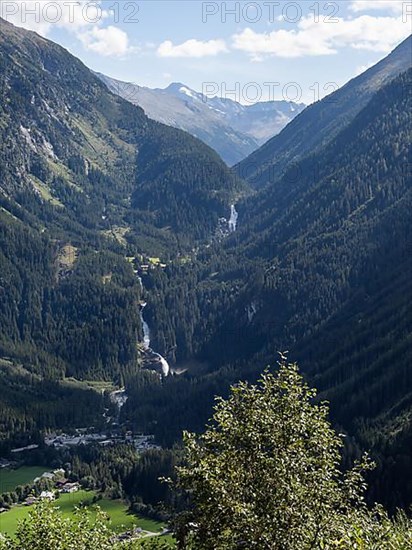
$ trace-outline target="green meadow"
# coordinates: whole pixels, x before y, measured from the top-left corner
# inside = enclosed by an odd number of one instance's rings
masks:
[[[28,484],[45,472],[50,470],[49,468],[44,466],[23,466],[16,469],[10,469],[8,468],[0,469],[0,494],[13,491],[18,486]]]
[[[134,527],[139,527],[146,531],[157,533],[162,531],[164,525],[160,522],[137,516],[128,512],[127,504],[119,500],[111,500],[103,498],[96,503],[108,516],[110,520],[110,527],[115,532],[122,532],[130,529]],[[89,506],[92,514],[96,515],[96,507],[92,503],[92,499],[97,494],[93,491],[87,491],[81,490],[76,493],[68,494],[62,494],[52,505],[58,507],[64,517],[71,517],[78,506],[83,505]],[[17,528],[18,522],[27,517],[30,511],[30,507],[19,505],[12,508],[8,511],[0,514],[0,532],[11,535],[15,533]]]

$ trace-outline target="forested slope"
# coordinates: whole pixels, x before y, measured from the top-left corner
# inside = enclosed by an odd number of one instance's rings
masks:
[[[25,208],[35,210],[33,196],[41,197],[58,211],[47,216],[75,218],[73,222],[94,230],[106,230],[118,224],[141,240],[144,224],[160,229],[169,226],[188,243],[195,238],[205,238],[214,230],[219,216],[227,214],[230,202],[243,188],[215,153],[201,142],[185,133],[154,122],[146,117],[143,110],[112,94],[100,80],[79,61],[58,45],[2,21],[0,28],[0,84],[3,99],[0,110],[2,149],[1,170],[2,194],[22,201],[22,193],[26,195]]]
[[[169,400],[161,411],[176,420],[176,428],[187,425],[198,430],[214,392],[241,377],[254,377],[256,373],[250,366],[271,361],[278,350],[287,350],[331,402],[334,419],[356,436],[358,443],[382,455],[385,474],[381,477],[380,498],[388,497],[386,490],[400,468],[405,472],[405,446],[410,438],[411,346],[411,236],[410,213],[412,204],[411,173],[411,90],[412,70],[404,73],[380,90],[346,128],[320,152],[303,160],[276,183],[239,205],[240,230],[221,246],[206,252],[191,267],[191,277],[197,281],[196,292],[190,292],[190,300],[172,300],[178,274],[172,270],[153,283],[169,298],[168,305],[176,314],[167,321],[172,323],[163,334],[168,348],[168,334],[179,335],[189,352],[208,365],[209,374],[195,373],[167,386]],[[162,391],[158,388],[154,397],[147,395],[141,404],[145,420],[153,427],[157,417],[153,401],[161,401]],[[388,445],[398,453],[389,473],[384,457]],[[397,495],[391,494],[392,504],[409,494],[404,478]],[[184,394],[187,413],[183,419],[176,404]],[[169,434],[160,425],[159,430],[167,440]],[[191,313],[181,308],[189,302]]]

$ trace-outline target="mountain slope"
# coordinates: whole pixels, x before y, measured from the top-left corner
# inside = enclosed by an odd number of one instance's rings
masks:
[[[97,74],[112,92],[143,108],[147,116],[157,121],[186,131],[199,138],[218,152],[225,162],[232,165],[242,160],[273,136],[280,132],[292,119],[304,109],[305,105],[284,101],[269,101],[246,106],[232,100],[217,97],[209,98],[179,83],[172,84],[165,89],[152,89],[116,80],[105,75]]]
[[[349,124],[368,102],[376,92],[392,79],[412,66],[412,35],[393,51],[390,55],[364,73],[352,80],[343,87],[321,101],[310,106],[290,123],[280,134],[269,141],[237,166],[238,173],[252,185],[258,188],[275,181],[280,176],[287,166],[320,149],[333,139],[343,128]]]
[[[361,284],[369,280],[364,271],[370,269],[375,273],[378,259],[381,258],[378,273],[383,274],[382,262],[391,265],[386,259],[388,251],[397,252],[401,264],[407,259],[409,223],[407,214],[411,191],[411,177],[408,169],[411,156],[411,94],[409,88],[412,72],[408,71],[377,93],[350,125],[319,153],[314,154],[293,167],[277,182],[246,203],[254,211],[246,216],[244,229],[236,235],[236,246],[241,248],[245,257],[264,262],[268,269],[262,282],[262,292],[273,296],[273,301],[265,299],[262,303],[261,313],[256,313],[254,322],[265,321],[285,303],[287,308],[281,307],[283,323],[271,328],[272,336],[289,345],[304,337],[308,337],[348,301]]]
[[[2,192],[15,197],[24,191],[41,196],[61,215],[75,209],[75,220],[87,227],[103,231],[117,225],[132,233],[146,224],[159,229],[170,226],[186,240],[208,237],[214,231],[219,217],[226,214],[233,199],[243,187],[213,151],[187,134],[159,124],[147,118],[142,110],[110,93],[94,74],[62,48],[36,35],[2,22],[0,31],[1,85],[4,92],[0,115],[2,122],[0,129],[4,155],[2,165]],[[156,192],[155,185],[161,185],[170,200],[167,204]],[[145,200],[139,201],[139,190],[144,188]],[[132,217],[128,206],[131,200],[134,208]],[[148,190],[154,191],[153,197]]]
[[[231,173],[215,152],[188,134],[152,121],[138,108],[109,92],[104,84],[78,60],[61,47],[33,33],[18,28],[2,20],[0,24],[0,141],[2,145],[0,152],[0,374],[3,392],[0,398],[0,438],[40,428],[88,425],[101,421],[106,402],[81,380],[103,380],[121,385],[125,375],[136,372],[139,365],[137,344],[141,335],[139,308],[141,289],[130,260],[142,253],[165,257],[190,250],[199,241],[208,240],[215,230],[220,217],[229,213],[231,201],[245,188]],[[15,396],[20,393],[25,396],[17,404]]]

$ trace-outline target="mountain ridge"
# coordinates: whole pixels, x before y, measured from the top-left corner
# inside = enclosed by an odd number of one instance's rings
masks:
[[[393,509],[400,503],[407,506],[410,501],[410,460],[407,456],[412,430],[410,420],[411,410],[412,379],[410,375],[412,320],[409,304],[412,300],[410,244],[412,240],[410,218],[412,199],[411,158],[412,68],[387,82],[345,127],[320,150],[290,166],[281,177],[238,204],[239,218],[238,230],[216,249],[205,251],[197,264],[180,274],[174,271],[169,282],[162,279],[161,288],[168,301],[179,313],[171,319],[166,317],[161,298],[155,300],[153,317],[159,329],[159,343],[164,339],[166,347],[175,344],[167,339],[167,334],[179,334],[178,349],[173,352],[182,364],[193,355],[205,365],[202,377],[194,374],[167,387],[168,401],[160,415],[175,419],[173,425],[178,429],[198,430],[207,416],[214,395],[240,379],[255,380],[263,365],[272,364],[278,350],[289,350],[289,359],[298,361],[303,372],[320,391],[320,398],[330,400],[333,420],[350,434],[350,453],[370,450],[379,463],[379,477],[374,478],[372,493]],[[163,396],[160,388],[152,396],[139,394],[140,405],[133,394],[126,412],[137,422],[140,410],[146,414],[142,426],[150,426],[167,442],[171,436],[170,428],[156,427],[160,420],[154,406]],[[190,294],[194,303],[189,311],[173,301],[173,288],[179,278],[195,280],[196,291]],[[180,412],[180,395],[186,395],[185,410],[191,412],[183,417]]]
[[[20,192],[23,185],[46,198],[50,206],[66,203],[66,208],[56,212],[60,214],[75,204],[78,211],[84,208],[84,199],[94,201],[93,215],[84,215],[81,222],[89,226],[93,220],[96,227],[127,224],[138,215],[140,228],[146,223],[158,228],[160,238],[162,228],[174,224],[178,219],[171,211],[186,211],[187,222],[180,229],[175,225],[177,233],[183,230],[197,239],[212,235],[219,218],[227,213],[234,198],[244,187],[228,169],[213,150],[186,133],[160,124],[147,118],[142,109],[110,93],[102,82],[83,64],[63,48],[29,31],[24,31],[4,21],[1,25],[0,44],[2,51],[3,84],[6,100],[3,104],[2,115],[7,124],[3,129],[3,140],[8,146],[8,157],[16,155],[15,165],[20,167],[20,178],[16,178],[10,169],[10,163],[3,163],[2,190]],[[145,146],[150,142],[153,152],[162,147],[164,156],[160,159]],[[166,204],[158,192],[161,185],[171,200]],[[129,216],[126,206],[127,201],[134,201],[133,217]],[[49,88],[60,86],[59,92],[53,95]],[[136,202],[138,191],[147,198]],[[158,180],[158,188],[151,183],[154,177]],[[77,78],[79,90],[72,87]],[[148,194],[148,185],[153,193]]]
[[[306,105],[285,101],[268,101],[249,105],[245,105],[228,98],[208,97],[179,82],[172,83],[163,89],[159,88],[152,89],[114,79],[100,73],[96,73],[111,91],[140,106],[151,119],[185,130],[201,139],[216,150],[229,165],[233,165],[261,145],[278,132],[300,112],[304,109]]]

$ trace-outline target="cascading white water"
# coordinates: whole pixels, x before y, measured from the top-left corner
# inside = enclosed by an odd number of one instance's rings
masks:
[[[110,393],[110,399],[112,403],[116,406],[117,411],[116,418],[116,422],[119,422],[122,407],[124,406],[128,398],[126,391],[123,387],[121,390],[117,390]],[[106,418],[106,412],[102,415]],[[109,419],[105,420],[109,422]]]
[[[143,315],[143,311],[147,304],[143,302],[140,307],[140,316],[142,325],[143,333],[143,346],[145,350],[151,354],[151,356],[157,358],[160,364],[162,369],[162,373],[164,377],[168,376],[170,373],[170,367],[166,359],[156,352],[153,351],[150,347],[151,340],[150,335],[150,328],[148,324],[145,320]],[[140,284],[141,290],[144,289],[142,280],[140,276],[137,276]]]
[[[126,402],[128,398],[125,389],[120,389],[122,390],[117,390],[110,393],[110,399],[117,407],[119,412]]]
[[[143,344],[145,349],[148,350],[150,347],[150,329],[148,324],[145,320],[143,316],[143,310],[145,306],[146,308],[146,303],[145,303],[141,305],[140,314],[141,321],[143,330]]]
[[[162,368],[162,373],[164,377],[167,377],[170,373],[170,367],[167,361],[159,354],[155,352],[153,352],[153,355],[158,358]]]
[[[228,223],[229,231],[231,232],[235,232],[237,228],[238,213],[236,210],[235,205],[231,205],[231,213],[230,218]]]

